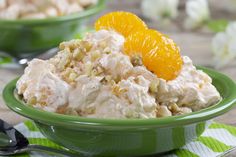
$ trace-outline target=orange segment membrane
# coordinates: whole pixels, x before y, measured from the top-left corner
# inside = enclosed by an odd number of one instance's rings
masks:
[[[125,37],[135,32],[142,30],[147,29],[147,27],[145,23],[137,16],[136,15],[129,12],[117,11],[119,12],[112,12],[104,15],[97,20],[95,24],[95,29],[98,30],[104,29],[109,30],[113,30],[121,34]]]
[[[177,77],[182,67],[182,59],[177,46],[171,39],[154,30],[142,30],[144,31],[139,31],[127,37],[124,46],[124,51],[127,55],[131,56],[135,54],[137,54],[141,55],[143,62],[147,69],[151,71],[157,75],[157,76],[166,80],[171,80]]]

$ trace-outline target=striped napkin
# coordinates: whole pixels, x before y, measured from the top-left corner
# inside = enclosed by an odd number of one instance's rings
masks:
[[[231,126],[213,122],[209,127],[198,139],[194,141],[189,143],[181,148],[170,153],[171,154],[164,155],[161,157],[216,157],[221,156],[231,149],[236,146],[236,127]],[[64,149],[64,148],[58,145],[47,139],[40,133],[38,129],[32,121],[25,121],[24,123],[20,123],[14,127],[21,132],[24,136],[26,136],[31,144],[37,144],[52,147],[59,149]],[[30,152],[32,153],[15,156],[18,157],[39,157],[43,156],[48,157],[52,157],[51,155],[46,156],[45,154],[41,154],[37,152]]]

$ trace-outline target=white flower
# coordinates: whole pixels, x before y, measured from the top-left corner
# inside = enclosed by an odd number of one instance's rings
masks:
[[[188,0],[186,3],[186,10],[187,18],[185,22],[185,27],[188,29],[194,29],[200,26],[206,22],[210,19],[210,13],[209,9],[208,2],[207,0]]]
[[[179,0],[143,0],[141,4],[141,8],[144,15],[145,16],[153,20],[160,20],[174,18],[177,16],[178,12],[177,7],[178,9],[178,6]]]
[[[222,67],[229,63],[235,59],[236,59],[236,22],[233,22],[228,25],[225,32],[221,32],[216,34],[212,41],[212,47],[214,58],[214,65],[217,69],[218,68]]]

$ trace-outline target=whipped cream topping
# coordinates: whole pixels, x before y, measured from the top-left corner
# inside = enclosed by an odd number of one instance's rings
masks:
[[[145,80],[142,76],[138,77],[139,83],[134,82],[135,77],[130,77],[129,79],[120,81],[116,86],[121,91],[115,90],[114,92],[114,88],[108,85],[102,85],[101,80],[103,78],[99,77],[89,78],[88,76],[82,75],[78,79],[78,83],[75,89],[70,92],[69,97],[69,107],[75,109],[83,115],[87,117],[94,117],[107,118],[111,117],[122,118],[130,117],[137,118],[152,118],[156,117],[155,109],[156,107],[155,98],[150,96],[148,93],[148,85],[149,81]]]
[[[55,112],[61,106],[65,105],[61,113],[69,114],[73,114],[86,117],[103,118],[153,118],[163,116],[169,116],[192,112],[212,105],[219,101],[221,97],[216,89],[212,84],[211,78],[201,70],[197,70],[189,57],[183,55],[183,65],[178,77],[170,81],[166,81],[158,77],[147,69],[142,65],[133,65],[129,56],[125,55],[123,52],[124,37],[113,31],[102,30],[89,34],[82,40],[74,40],[60,44],[61,51],[56,56],[46,61],[35,59],[31,61],[26,69],[24,74],[17,83],[18,94],[22,94],[24,98],[27,102],[35,97],[37,102],[35,106]]]
[[[85,40],[91,42],[89,43],[93,43],[95,51],[96,50],[100,48],[98,47],[106,46],[105,48],[111,51],[121,52],[119,51],[121,51],[125,40],[123,36],[113,31],[103,30],[101,30],[94,33],[87,34],[87,37],[86,35]]]
[[[52,112],[56,111],[57,107],[63,105],[67,102],[69,89],[70,89],[69,85],[64,81],[62,80],[54,73],[55,69],[54,65],[50,64],[46,61],[41,60],[37,59],[33,59],[30,63],[29,61],[28,67],[25,70],[24,75],[18,80],[17,84],[18,94],[22,94],[24,98],[27,102],[32,103],[38,107]]]
[[[99,63],[101,64],[102,68],[106,69],[108,73],[114,77],[115,78],[124,76],[125,74],[133,68],[133,66],[130,61],[129,57],[125,55],[120,55],[120,53],[110,53],[112,54],[104,55],[104,57],[100,59]]]
[[[189,107],[195,111],[200,109],[205,108],[219,101],[220,100],[220,96],[218,92],[215,87],[211,84],[212,80],[207,74],[200,70],[197,70],[195,66],[192,63],[191,59],[187,56],[183,56],[183,63],[184,63],[181,71],[177,78],[173,80],[166,82],[165,80],[161,79],[160,80],[159,92],[157,97],[159,102],[165,102],[163,103],[173,102],[177,103],[180,106],[185,106]]]

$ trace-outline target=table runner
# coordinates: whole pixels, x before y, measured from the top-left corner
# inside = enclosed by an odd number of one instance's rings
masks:
[[[213,122],[209,127],[199,138],[194,141],[187,144],[181,148],[173,151],[168,154],[164,155],[161,156],[163,157],[211,157],[222,156],[223,154],[231,149],[236,146],[236,127],[231,126],[219,123]],[[24,136],[26,136],[31,144],[37,144],[52,147],[59,149],[66,149],[62,147],[47,139],[40,133],[38,129],[32,121],[25,121],[24,123],[20,123],[14,127],[21,132]],[[16,157],[38,157],[43,156],[48,157],[52,157],[52,155],[40,154],[42,153],[36,152],[32,152],[28,154],[24,154],[15,156]]]

